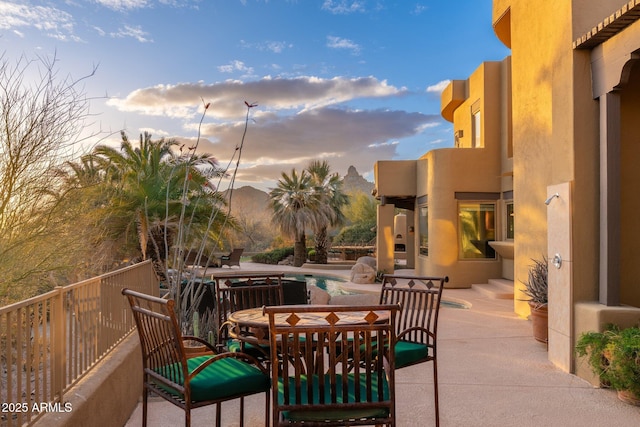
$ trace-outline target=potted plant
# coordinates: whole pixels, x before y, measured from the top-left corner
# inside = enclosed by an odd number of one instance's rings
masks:
[[[599,376],[602,385],[616,390],[620,399],[628,403],[640,406],[640,327],[633,327],[622,329],[615,325],[610,324],[601,332],[586,332],[581,335],[576,345],[576,351],[579,356],[585,356],[593,372]]]
[[[528,273],[528,280],[522,283],[525,285],[523,292],[528,298],[527,300],[531,309],[531,317],[533,328],[533,335],[536,340],[544,343],[548,343],[548,263],[546,257],[543,256],[542,260],[532,259],[533,263],[530,267]]]
[[[308,252],[308,257],[309,261],[315,262],[317,258],[317,254],[315,249],[310,249]]]

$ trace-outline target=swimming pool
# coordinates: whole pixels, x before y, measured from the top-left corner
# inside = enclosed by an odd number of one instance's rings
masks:
[[[346,282],[346,280],[341,278],[324,276],[309,274],[303,274],[291,275],[287,274],[284,278],[286,279],[303,280],[307,282],[307,286],[317,286],[317,287],[327,291],[331,296],[338,295],[348,295],[352,293],[347,291],[342,288],[342,284]]]

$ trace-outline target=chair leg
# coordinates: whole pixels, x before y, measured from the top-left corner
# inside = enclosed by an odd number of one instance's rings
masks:
[[[148,395],[148,391],[145,386],[144,388],[143,386],[143,401],[142,426],[145,427],[147,426],[147,411]]]
[[[240,397],[240,427],[244,427],[244,397]]]
[[[265,394],[265,403],[266,401],[265,408],[265,427],[269,427],[270,425],[271,412],[270,411],[270,390],[268,390]]]
[[[437,363],[437,359],[433,358],[433,367],[434,389],[434,393],[435,411],[435,415],[436,427],[439,427],[439,407],[438,390],[438,386]]]
[[[221,427],[221,403],[217,403],[216,406],[216,427]]]

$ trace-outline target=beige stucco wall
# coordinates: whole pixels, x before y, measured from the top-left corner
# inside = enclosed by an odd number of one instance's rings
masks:
[[[570,344],[587,325],[596,325],[602,313],[628,312],[628,307],[605,307],[597,303],[599,287],[600,241],[600,120],[599,104],[594,95],[603,85],[613,89],[620,75],[607,75],[598,82],[591,70],[601,69],[610,74],[607,64],[620,64],[609,68],[620,69],[631,57],[631,52],[640,48],[640,23],[636,22],[593,50],[573,48],[573,42],[628,2],[621,0],[585,0],[577,2],[536,2],[516,0],[493,0],[493,24],[497,36],[512,49],[512,81],[513,161],[515,205],[515,282],[526,278],[530,258],[539,258],[543,253],[550,258],[555,254],[547,253],[547,237],[555,224],[547,224],[547,206],[543,203],[550,188],[570,184],[570,261],[563,267],[565,280],[555,283],[568,298],[556,312],[562,317],[553,319],[558,330],[568,331]],[[640,231],[636,218],[640,200],[635,194],[640,173],[636,162],[640,155],[635,132],[638,113],[638,88],[625,87],[622,99],[622,216],[610,221],[621,221],[623,236],[620,243],[621,291],[625,302],[640,306],[640,287],[637,282],[640,271],[635,254]],[[529,307],[519,300],[523,294],[516,292],[516,311],[525,317],[528,313]],[[550,341],[550,356],[558,353]]]
[[[532,258],[538,259],[547,255],[546,194],[548,186],[566,182],[576,182],[573,197],[575,215],[573,228],[580,231],[573,235],[581,241],[576,246],[574,279],[580,288],[595,289],[597,278],[595,251],[597,247],[597,146],[597,105],[590,97],[590,77],[588,55],[573,51],[572,6],[570,2],[554,2],[494,1],[494,18],[504,16],[505,8],[510,7],[510,29],[512,81],[513,160],[515,204],[515,253],[514,266],[517,291],[515,297],[516,313],[527,316],[530,308],[522,299],[520,280],[526,280],[528,268]]]

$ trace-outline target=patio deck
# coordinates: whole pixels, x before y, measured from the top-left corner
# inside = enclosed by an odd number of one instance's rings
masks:
[[[559,370],[548,360],[545,346],[533,339],[530,322],[513,314],[513,301],[490,298],[472,289],[445,289],[443,299],[463,300],[471,304],[471,309],[442,308],[439,329],[439,364],[440,418],[442,426],[488,427],[568,426],[640,426],[640,408],[631,406],[619,401],[614,391],[595,388],[582,379]],[[421,427],[433,424],[432,367],[429,363],[398,370],[396,376],[397,406],[398,427]],[[183,412],[169,403],[151,398],[149,406],[149,426],[170,427],[183,424]],[[264,413],[263,396],[245,399],[246,426],[264,426]],[[214,406],[193,410],[192,426],[213,425]],[[238,402],[231,402],[222,405],[223,426],[238,426]],[[242,263],[241,272],[257,270],[302,271],[296,268]],[[304,272],[348,278],[349,270],[304,269]],[[141,425],[141,403],[127,422],[126,427],[137,427]],[[379,285],[352,285],[353,289],[377,293]]]

